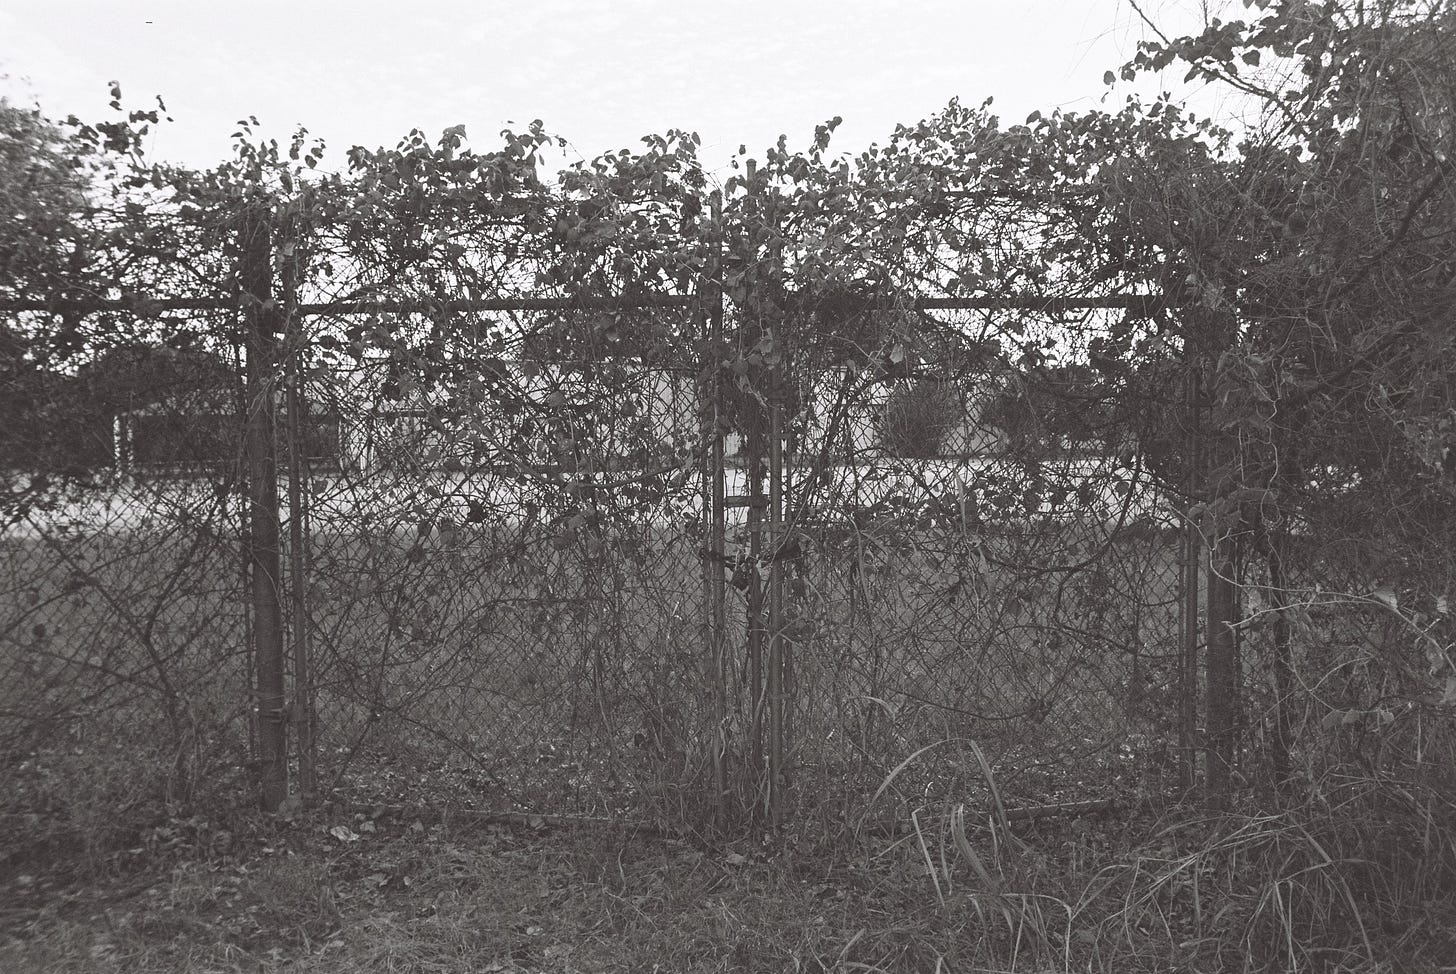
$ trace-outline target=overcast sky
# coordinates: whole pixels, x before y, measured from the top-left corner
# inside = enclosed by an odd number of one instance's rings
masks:
[[[391,145],[416,126],[435,139],[448,126],[464,123],[477,150],[493,148],[501,127],[541,118],[582,157],[639,145],[640,136],[674,127],[700,132],[708,167],[722,168],[741,142],[755,155],[785,132],[795,147],[807,146],[816,124],[843,115],[834,150],[856,152],[885,139],[897,123],[913,123],[935,113],[954,96],[971,105],[992,96],[1004,122],[1021,121],[1032,109],[1086,110],[1104,97],[1103,72],[1129,59],[1148,32],[1128,0],[743,0],[730,4],[692,0],[429,0],[383,3],[372,0],[5,0],[0,15],[0,93],[59,118],[72,113],[93,121],[107,116],[107,82],[119,81],[128,107],[149,108],[160,94],[176,121],[159,131],[150,149],[156,158],[204,167],[227,156],[235,120],[254,114],[281,143],[298,123],[329,142],[326,169],[339,165],[346,147]],[[1142,0],[1142,10],[1172,33],[1195,30],[1204,14],[1199,0]]]

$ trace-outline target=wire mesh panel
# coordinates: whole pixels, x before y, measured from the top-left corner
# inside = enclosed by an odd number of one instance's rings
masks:
[[[86,701],[138,693],[170,759],[164,792],[208,772],[210,787],[273,759],[247,751],[263,720],[284,724],[300,797],[661,818],[677,824],[730,826],[785,814],[843,823],[999,781],[1006,792],[1041,802],[1100,796],[1112,771],[1157,783],[1179,718],[1179,518],[1153,451],[1133,448],[1128,422],[1090,404],[1083,341],[1103,323],[1044,322],[1034,341],[1065,346],[1028,359],[1026,329],[963,315],[917,320],[895,310],[838,322],[734,311],[711,341],[702,308],[524,301],[500,300],[501,312],[442,312],[439,305],[288,316],[256,398],[243,394],[237,353],[172,371],[188,378],[176,391],[105,411],[108,479],[16,524],[6,553],[31,587],[11,593],[6,631],[20,669],[9,726],[16,747],[99,711]],[[265,713],[249,653],[259,606],[248,513],[275,518],[282,572],[266,593],[282,614],[287,697]],[[276,515],[246,490],[239,453],[259,414],[275,429]]]
[[[796,361],[784,527],[775,546],[756,561],[750,557],[752,518],[741,511],[729,524],[730,553],[736,550],[742,591],[750,574],[781,575],[788,598],[776,635],[789,650],[792,690],[790,775],[797,781],[801,815],[844,821],[870,814],[869,797],[888,795],[879,811],[893,820],[904,807],[984,791],[991,771],[1005,791],[1029,802],[1106,798],[1114,779],[1155,787],[1171,784],[1178,723],[1181,600],[1180,525],[1173,499],[1111,424],[1075,399],[1085,388],[1075,370],[1008,362],[995,330],[959,324],[928,334],[899,327],[878,366],[844,366],[804,356]],[[729,472],[729,493],[752,494],[753,463],[747,458]]]
[[[6,817],[31,821],[30,840],[105,851],[119,842],[135,846],[136,831],[196,802],[248,801],[254,715],[238,497],[226,483],[137,466],[128,475],[104,474],[88,483],[48,492],[0,534],[0,747],[8,755]]]
[[[543,359],[540,345],[593,334],[596,319],[526,323],[459,355],[460,370],[422,383],[417,362],[362,361],[313,393],[321,412],[344,417],[339,468],[308,481],[307,607],[320,783],[353,800],[456,802],[482,807],[604,814],[667,806],[697,814],[692,783],[704,773],[700,702],[708,691],[701,656],[704,617],[699,499],[700,421],[694,369],[636,361]]]

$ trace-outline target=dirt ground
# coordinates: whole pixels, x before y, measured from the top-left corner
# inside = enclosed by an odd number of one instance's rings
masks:
[[[952,943],[965,920],[935,907],[935,898],[899,901],[876,891],[861,864],[800,855],[795,863],[753,847],[702,848],[682,839],[644,836],[606,828],[435,823],[359,815],[281,825],[259,822],[249,835],[202,828],[151,854],[176,858],[172,867],[76,882],[38,862],[4,880],[0,971],[529,971],[533,972],[831,970],[862,964],[871,969],[934,969],[938,960],[925,935],[941,933]]]
[[[1300,970],[1383,972],[1444,970],[1456,953],[1452,905],[1432,902],[1394,922],[1347,898],[1334,862],[1321,872],[1293,860],[1284,824],[1264,819],[1173,819],[1126,807],[1118,811],[1017,822],[1014,835],[990,821],[917,815],[925,830],[832,844],[801,835],[723,845],[599,824],[520,818],[508,823],[438,819],[391,811],[322,812],[287,821],[260,815],[242,816],[225,826],[199,818],[171,822],[101,860],[66,859],[59,850],[10,863],[0,874],[0,972],[544,972],[977,971],[994,972]],[[1289,877],[1271,885],[1249,883],[1247,871],[1274,851]]]

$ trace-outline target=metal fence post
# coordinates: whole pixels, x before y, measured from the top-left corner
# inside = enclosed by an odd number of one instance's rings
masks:
[[[1224,532],[1212,539],[1209,548],[1207,609],[1206,714],[1206,788],[1209,805],[1217,810],[1226,807],[1231,791],[1233,766],[1236,748],[1236,725],[1238,687],[1236,634],[1234,628],[1237,595],[1235,579],[1234,539]]]
[[[723,352],[723,297],[721,277],[721,203],[715,198],[710,209],[716,233],[705,274],[698,288],[697,319],[708,340],[706,360],[701,364],[704,378],[699,394],[706,396],[703,412],[708,440],[704,461],[704,491],[706,530],[704,567],[709,671],[712,682],[712,812],[715,828],[723,833],[728,827],[727,801],[728,793],[727,690],[730,671],[726,651],[726,588],[724,576],[725,534],[725,472],[724,439],[721,419]]]
[[[313,729],[315,720],[311,670],[307,589],[309,493],[308,488],[308,401],[304,387],[306,341],[297,310],[297,241],[291,229],[282,243],[280,277],[283,332],[286,344],[286,410],[287,472],[289,524],[290,639],[293,665],[293,701],[290,718],[294,730],[298,760],[300,798],[309,802],[316,792],[316,759]]]
[[[244,319],[247,374],[245,445],[250,522],[249,549],[255,668],[256,714],[261,805],[265,811],[276,811],[287,797],[287,709],[285,701],[285,661],[281,599],[281,565],[279,501],[274,409],[276,340],[280,315],[273,297],[272,246],[269,207],[265,204],[254,204],[245,211],[241,231],[243,260],[240,301]]]
[[[770,823],[776,830],[782,823],[785,766],[784,673],[786,649],[784,635],[783,562],[780,555],[786,541],[783,498],[783,433],[781,371],[776,368],[773,376],[769,423],[769,466],[770,484],[768,550],[769,554],[767,691],[769,708],[769,733],[768,778]],[[782,335],[775,335],[775,341],[782,341]]]
[[[763,514],[768,502],[764,481],[765,468],[763,426],[755,403],[747,406],[752,413],[745,436],[747,495],[748,562],[751,568],[746,577],[747,649],[747,668],[750,715],[748,758],[745,763],[754,791],[762,793],[765,762],[764,745],[765,698],[764,693],[764,581],[760,572],[763,550]]]
[[[1205,787],[1208,804],[1215,809],[1226,808],[1232,789],[1232,772],[1237,750],[1237,718],[1239,707],[1239,683],[1237,634],[1234,628],[1237,616],[1236,511],[1218,511],[1215,504],[1214,515],[1209,519],[1206,633]],[[1211,471],[1221,471],[1216,482],[1210,473],[1206,491],[1210,504],[1231,493],[1236,485],[1231,467],[1235,445],[1221,430],[1211,432],[1207,462]],[[1209,315],[1205,327],[1211,349],[1209,370],[1205,382],[1210,400],[1216,402],[1219,380],[1217,364],[1219,355],[1233,343],[1233,324],[1226,315]]]
[[[1187,477],[1185,504],[1185,521],[1182,534],[1182,596],[1181,626],[1182,648],[1179,685],[1180,718],[1179,723],[1179,784],[1186,793],[1196,785],[1197,747],[1199,635],[1201,534],[1191,512],[1203,490],[1201,471],[1202,449],[1200,434],[1199,383],[1195,366],[1190,362],[1187,368],[1185,393],[1188,425],[1185,443]]]
[[[755,807],[762,800],[766,809],[772,796],[766,781],[767,763],[764,745],[766,696],[765,691],[765,580],[762,575],[764,544],[763,516],[769,502],[766,490],[766,417],[761,403],[754,397],[745,399],[743,415],[746,493],[740,502],[747,506],[748,563],[750,567],[745,580],[748,697],[749,701],[749,736],[746,746],[745,770]],[[743,317],[738,328],[740,345],[754,341],[761,328],[749,328],[748,317],[756,313],[750,293],[739,298],[740,313]],[[756,162],[750,158],[746,164],[748,193],[755,192]],[[744,281],[746,286],[751,275],[745,274]]]

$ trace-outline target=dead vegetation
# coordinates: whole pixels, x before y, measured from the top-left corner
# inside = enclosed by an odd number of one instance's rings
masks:
[[[77,845],[12,863],[4,881],[0,969],[18,971],[552,971],[1352,971],[1440,970],[1456,952],[1456,851],[1451,847],[1451,809],[1391,782],[1330,780],[1276,812],[1235,811],[1216,817],[1150,800],[1042,809],[1030,814],[966,803],[908,809],[900,830],[866,830],[852,842],[799,830],[760,842],[708,843],[691,836],[529,816],[502,821],[422,810],[328,808],[289,819],[249,814],[171,821],[137,836],[129,849]]]

